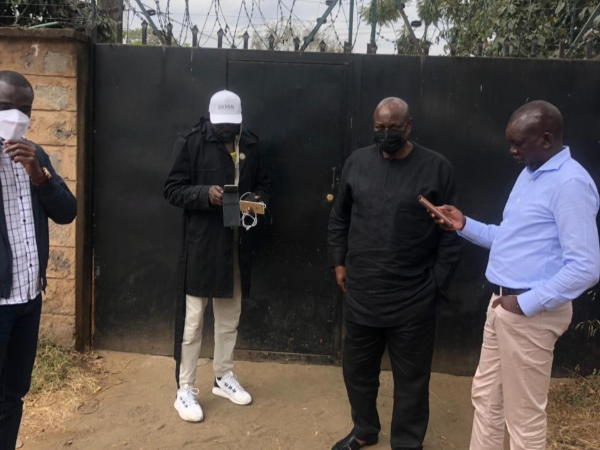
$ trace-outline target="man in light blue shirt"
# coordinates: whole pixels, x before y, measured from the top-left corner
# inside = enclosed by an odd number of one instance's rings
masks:
[[[470,450],[503,450],[505,422],[509,433],[511,450],[544,450],[546,440],[546,406],[555,342],[568,329],[572,316],[572,301],[598,282],[600,271],[600,249],[596,220],[600,203],[598,191],[588,172],[572,158],[569,147],[562,145],[563,119],[559,110],[548,102],[536,101],[525,105],[515,112],[509,122],[506,133],[514,160],[526,166],[517,180],[506,204],[501,225],[488,225],[466,217],[452,205],[439,208],[453,223],[452,227],[438,221],[443,228],[454,231],[477,245],[491,249],[486,275],[495,292],[488,310],[480,362],[473,383],[472,399],[475,410]]]

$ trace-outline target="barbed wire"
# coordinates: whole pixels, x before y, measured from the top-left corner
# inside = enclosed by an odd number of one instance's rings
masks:
[[[297,2],[317,4],[322,6],[323,2],[315,0],[296,0]],[[556,7],[544,7],[540,6],[539,9],[541,11],[552,11],[556,12]],[[28,2],[25,4],[32,6],[48,6],[48,3],[32,3]],[[454,6],[456,8],[467,8],[471,6],[466,3],[461,3]],[[581,6],[581,5],[574,8],[574,11],[581,11],[590,7],[586,5]],[[565,7],[564,10],[570,15],[572,8]],[[200,15],[204,16],[205,14],[195,13],[191,16]],[[169,11],[169,15],[172,14],[179,14]],[[87,0],[83,3],[91,3]],[[167,13],[166,11],[161,14],[166,15]],[[14,17],[12,16],[2,16],[5,17]],[[228,17],[234,17],[233,15]],[[157,1],[160,2],[160,0]]]
[[[295,7],[297,0],[293,0],[291,9],[289,9],[290,13],[289,15],[287,27],[289,27],[291,33],[293,31],[292,28],[292,17],[293,11]]]
[[[359,33],[361,24],[362,24],[362,15],[360,14],[360,10],[364,9],[364,1],[366,0],[361,0],[361,6],[359,10],[358,3],[358,1],[356,1],[356,5],[357,25],[356,33],[354,41],[352,44],[352,49],[354,49],[356,45],[358,38]]]
[[[296,19],[297,23],[300,23],[304,27],[306,32],[310,34],[311,28],[307,27],[306,24],[306,20],[304,20],[298,17],[293,11],[293,6],[291,10],[285,3],[281,3],[290,11],[290,15],[293,15]],[[298,1],[300,0],[296,0]]]
[[[213,36],[217,24],[217,20],[215,19],[214,23],[213,21],[213,26],[210,33],[207,35],[205,41],[200,45],[201,47],[205,46],[207,42],[211,39],[215,40],[219,40]]]
[[[268,24],[266,19],[265,19],[264,15],[260,6],[260,0],[252,0],[253,4],[256,3],[257,8],[261,17],[263,21],[264,26],[268,28]]]
[[[307,35],[315,27],[312,20],[299,17],[298,4],[314,4],[318,13],[323,5],[323,0],[279,0],[267,10],[260,0],[241,0],[239,6],[237,15],[226,14],[220,0],[211,0],[208,10],[204,13],[190,11],[190,0],[183,0],[184,8],[182,12],[175,12],[171,0],[143,0],[147,3],[155,4],[156,18],[157,25],[165,32],[169,24],[176,24],[172,38],[175,45],[186,44],[195,25],[192,17],[200,17],[203,24],[199,36],[199,44],[203,39],[204,45],[211,40],[218,40],[214,37],[217,26],[223,30],[226,43],[234,47],[238,47],[240,28],[248,32],[251,28],[264,47],[269,48],[264,38],[264,30],[271,31],[276,39],[275,48],[286,42],[289,36],[300,33],[294,24],[299,24]],[[532,26],[537,29],[536,15],[545,14],[552,17],[553,22],[551,34],[541,33],[550,44],[546,44],[546,52],[557,50],[559,43],[564,39],[573,40],[573,32],[569,35],[569,22],[576,19],[579,23],[591,14],[590,2],[570,2],[559,12],[555,6],[540,6],[531,0],[525,8],[529,10],[523,16],[523,24],[528,29]],[[340,0],[335,13],[331,13],[328,18],[330,22],[323,32],[333,34],[337,43],[343,47],[345,42],[340,35],[349,28],[349,18],[344,1]],[[363,18],[361,12],[365,6],[365,0],[356,0],[356,12],[352,20],[355,24],[352,48],[356,46],[358,40],[370,33],[363,30]],[[397,46],[399,30],[391,23],[388,27],[378,26],[376,35],[377,41],[389,43]],[[529,30],[528,34],[522,34],[511,39],[512,51],[520,55],[528,52],[529,40],[536,30]],[[137,21],[147,19],[127,0],[125,10],[128,15],[125,26],[127,35]],[[27,19],[40,23],[51,21],[58,22],[57,26],[63,27],[75,22],[73,18],[44,16],[43,18],[28,17]],[[486,52],[501,53],[501,43],[498,39],[497,33],[500,29],[496,23],[486,41],[494,44],[494,48],[489,47]],[[433,24],[431,39],[440,41],[440,33],[449,30],[451,25],[445,27],[440,24]],[[455,6],[458,12],[471,6],[461,2]],[[482,15],[488,16],[492,14],[486,1]],[[4,15],[0,17],[4,19],[18,19],[19,13],[13,15]],[[47,3],[35,1],[27,6],[47,6]],[[208,24],[214,14],[213,28],[208,32]],[[247,1],[252,1],[252,13],[249,12]],[[393,38],[388,37],[384,29],[393,34]],[[268,17],[264,12],[269,12],[276,17]],[[235,21],[235,27],[230,26],[229,20]],[[586,10],[581,18],[577,15]],[[449,41],[447,34],[442,39]],[[148,9],[153,9],[146,4],[142,3]],[[255,17],[256,9],[260,15]],[[583,41],[578,47],[584,45]]]
[[[220,2],[220,0],[215,0],[214,5],[215,12],[216,18],[216,22],[218,22],[220,30],[224,31],[223,32],[223,36],[229,45],[232,45],[232,43],[229,39],[227,35],[228,30],[229,32],[229,28],[228,26],[225,17],[224,20],[227,26],[223,27],[221,23],[219,16]]]
[[[228,32],[232,39],[232,41],[227,41],[231,44],[232,48],[235,44],[235,37],[232,33],[231,28],[228,23],[221,4],[220,0],[216,0],[220,11],[222,16],[225,23],[225,27],[224,31],[225,35],[224,34],[225,38]]]
[[[341,11],[342,4],[341,0],[338,3],[339,5],[337,13],[335,17],[334,17],[330,14],[331,19],[331,23],[330,24],[326,29],[325,31],[332,29],[334,33],[336,39],[338,43],[341,47],[343,50],[344,46],[344,45],[339,36],[334,26],[334,25],[338,18]]]
[[[199,34],[198,41],[198,45],[200,45],[201,40],[204,35],[204,31],[206,27],[206,25],[208,21],[209,16],[207,13],[205,21],[203,25],[202,29]],[[211,9],[215,0],[212,0],[208,10],[210,12]]]
[[[265,45],[266,49],[267,45],[260,34],[256,29],[252,21],[252,18],[254,14],[254,1],[252,4],[252,11],[250,16],[248,13],[246,1],[247,0],[242,0],[246,14],[247,17],[249,21],[249,27],[247,27],[246,32],[250,26],[251,26],[254,31],[255,35],[259,38],[263,45]]]
[[[236,41],[237,33],[239,22],[241,16],[242,8],[242,4],[240,1],[240,7],[238,13],[238,17],[237,17],[235,29],[233,34],[234,38],[233,43],[233,47],[236,48]]]

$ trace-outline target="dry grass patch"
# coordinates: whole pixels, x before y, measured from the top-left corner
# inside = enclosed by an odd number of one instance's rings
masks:
[[[586,378],[580,377],[570,382],[561,383],[553,386],[550,391],[548,412],[549,426],[548,445],[549,449],[574,450],[600,450],[600,373]]]
[[[41,339],[38,347],[38,351],[32,379],[31,390],[25,400],[25,407],[21,430],[21,436],[35,436],[50,430],[62,429],[65,421],[77,413],[84,413],[89,410],[93,410],[97,402],[94,398],[103,388],[101,383],[107,376],[104,360],[99,356],[93,353],[83,354],[66,350],[46,339]]]

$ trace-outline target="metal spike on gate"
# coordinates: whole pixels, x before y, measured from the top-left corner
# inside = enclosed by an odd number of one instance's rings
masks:
[[[167,26],[167,45],[170,46],[172,45],[173,30],[173,26],[170,22]]]
[[[429,42],[425,42],[423,45],[423,51],[424,55],[429,55],[430,48],[431,44]]]
[[[450,45],[450,52],[451,56],[456,56],[457,50],[457,43],[456,41],[452,41]]]
[[[223,40],[224,32],[222,28],[220,28],[217,33],[218,39],[218,48],[223,48]]]
[[[537,54],[539,40],[537,36],[536,36],[532,39],[531,54],[530,56],[535,57]]]
[[[248,49],[249,39],[249,35],[247,31],[246,31],[243,36],[243,42],[244,42],[243,47],[246,51]]]
[[[565,58],[565,53],[569,46],[568,45],[566,40],[564,39],[560,41],[559,46],[559,58],[561,58],[561,59]]]
[[[483,40],[480,39],[478,42],[477,47],[477,56],[483,56]]]
[[[587,37],[586,42],[586,52],[585,50],[586,59],[592,59],[594,46],[594,36],[591,34]]]
[[[192,47],[197,47],[198,45],[198,36],[199,30],[196,24],[194,26],[191,31],[192,31]]]
[[[506,38],[504,41],[503,46],[503,53],[505,57],[509,57],[510,55],[510,46],[511,44],[510,39]]]
[[[352,46],[350,42],[346,41],[344,43],[344,53],[351,53],[352,51]]]
[[[142,45],[147,45],[147,38],[148,22],[144,20],[142,23]]]
[[[327,49],[327,45],[323,39],[319,44],[319,47],[321,52],[325,52]]]
[[[301,41],[299,37],[296,36],[293,40],[294,44],[294,49],[295,51],[299,51],[300,49],[300,45]]]
[[[274,50],[275,37],[271,34],[268,39],[269,45],[269,50]]]

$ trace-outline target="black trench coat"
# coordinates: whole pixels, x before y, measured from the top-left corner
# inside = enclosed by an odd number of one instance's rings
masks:
[[[212,127],[208,119],[203,118],[187,135],[179,138],[175,144],[171,166],[164,188],[164,197],[172,205],[183,209],[183,240],[178,274],[175,331],[175,360],[180,361],[186,307],[185,294],[201,297],[222,298],[233,298],[233,229],[224,227],[222,207],[215,207],[209,202],[208,191],[212,185],[222,186],[235,183],[235,168],[233,158],[213,134]],[[244,129],[240,143],[240,171],[239,188],[240,196],[248,191],[261,196],[261,201],[268,204],[270,193],[270,182],[259,149],[259,141],[257,136]],[[253,228],[248,232],[240,226],[238,243],[243,296],[249,296],[252,255],[254,249]]]

